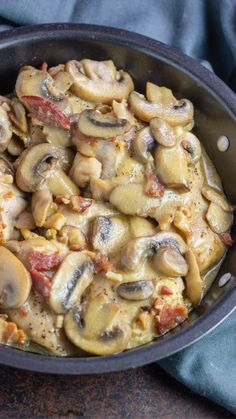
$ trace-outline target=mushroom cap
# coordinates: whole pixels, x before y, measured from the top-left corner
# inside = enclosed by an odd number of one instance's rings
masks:
[[[28,272],[25,268],[21,261],[9,250],[4,247],[0,246],[0,279],[1,277],[0,286],[0,307],[5,308],[16,308],[22,306],[28,298],[31,288],[31,281],[30,276]]]
[[[166,232],[162,231],[164,232],[159,232],[152,236],[141,237],[133,239],[123,248],[121,259],[122,265],[131,270],[135,270],[140,263],[143,262],[146,257],[151,256],[161,248],[164,247],[169,247],[173,248],[177,250],[183,255],[187,250],[187,245],[179,234],[170,231]]]
[[[20,189],[27,192],[33,192],[41,188],[42,183],[44,182],[50,172],[53,168],[51,162],[51,161],[55,161],[56,165],[64,170],[68,170],[71,165],[73,157],[73,152],[70,150],[54,146],[54,145],[43,143],[44,144],[39,144],[29,148],[21,159],[16,172],[16,182]],[[47,163],[49,160],[49,164]]]
[[[129,93],[133,90],[134,86],[132,79],[128,73],[121,70],[116,72],[114,65],[110,60],[108,61],[98,62],[90,60],[83,60],[79,62],[75,60],[70,60],[66,65],[66,70],[72,77],[74,82],[71,89],[74,94],[85,100],[107,103],[110,104],[114,100],[120,101],[124,99],[128,98]]]
[[[135,91],[131,91],[129,98],[130,107],[136,117],[146,122],[150,122],[152,118],[158,117],[164,120],[172,126],[186,125],[192,122],[193,116],[193,105],[189,100],[185,99],[179,100],[176,105],[168,105],[160,103],[156,103],[148,102],[143,95]]]
[[[123,134],[131,129],[131,125],[128,120],[124,119],[117,118],[109,114],[103,114],[96,110],[89,109],[84,111],[80,115],[78,125],[80,132],[88,136],[108,139]]]
[[[106,355],[123,351],[127,348],[130,336],[130,330],[129,326],[119,321],[120,309],[119,305],[109,300],[109,298],[102,294],[99,294],[92,299],[79,306],[75,307],[66,314],[64,322],[64,326],[66,334],[70,341],[80,348],[87,352],[98,355]]]

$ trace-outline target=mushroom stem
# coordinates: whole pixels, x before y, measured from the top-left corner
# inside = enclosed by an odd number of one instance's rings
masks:
[[[79,190],[77,187],[72,181],[65,173],[62,169],[58,168],[54,168],[49,174],[46,179],[45,184],[53,195],[77,195],[79,194]]]

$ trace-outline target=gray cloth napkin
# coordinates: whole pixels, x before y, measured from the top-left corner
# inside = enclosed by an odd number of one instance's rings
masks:
[[[107,0],[23,0],[19,1],[15,0],[6,1],[2,0],[0,4],[0,30],[6,30],[14,26],[56,22],[67,22],[97,24],[116,27],[133,31],[146,35],[179,49],[198,60],[204,65],[211,69],[233,89],[236,90],[236,0],[134,0],[130,1],[124,0],[115,1]],[[216,329],[201,340],[175,355],[160,362],[161,366],[172,375],[198,393],[215,401],[236,414],[236,314],[235,312]]]

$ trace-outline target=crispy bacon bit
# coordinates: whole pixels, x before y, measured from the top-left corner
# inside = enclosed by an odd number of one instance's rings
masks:
[[[157,313],[155,317],[155,326],[158,334],[162,334],[187,318],[188,314],[188,312],[187,308],[183,305],[178,304],[172,305],[167,304],[162,301],[159,299],[157,299],[154,304],[154,307]]]
[[[29,106],[31,112],[29,116],[36,119],[44,124],[54,126],[58,128],[66,129],[70,129],[70,121],[68,117],[54,104],[47,100],[39,96],[22,96],[22,100],[25,104]]]
[[[87,254],[92,260],[94,264],[94,267],[95,273],[98,273],[102,271],[105,272],[109,271],[111,268],[111,264],[106,256],[100,253],[96,253],[89,251],[88,250]]]
[[[146,180],[145,193],[150,196],[159,198],[163,197],[164,193],[165,190],[163,185],[160,182],[154,172],[148,172],[146,175]]]
[[[222,233],[221,232],[220,237],[223,242],[226,246],[231,246],[235,243],[234,242],[229,231],[228,231],[224,233]]]
[[[45,62],[44,62],[40,65],[39,69],[40,71],[47,72],[48,66],[49,65]]]
[[[57,204],[62,204],[69,205],[72,210],[79,213],[82,213],[92,205],[93,201],[92,199],[84,198],[80,196],[76,195],[68,196],[70,195],[59,195],[55,197],[54,202]]]
[[[84,198],[83,197],[74,195],[75,196],[71,196],[70,204],[69,204],[72,210],[78,212],[78,213],[82,213],[92,205],[93,200]]]
[[[20,313],[22,316],[23,317],[27,317],[28,313],[29,315],[29,311],[28,307],[21,307],[20,309]]]
[[[9,322],[3,319],[0,319],[0,342],[5,343],[9,343],[24,344],[26,340],[26,336],[23,330],[17,328],[16,324],[12,322]]]
[[[57,204],[64,204],[66,205],[70,203],[70,196],[68,195],[58,195],[54,198],[54,202]]]
[[[62,256],[57,253],[54,253],[49,255],[33,250],[29,253],[28,257],[31,268],[31,269],[39,271],[48,271],[52,269],[57,267],[61,262],[62,260]]]
[[[159,291],[161,295],[168,296],[173,295],[173,293],[171,289],[166,286],[165,287],[164,285],[160,287]]]
[[[50,294],[51,284],[50,280],[44,275],[40,272],[39,273],[36,269],[32,269],[31,268],[30,273],[32,280],[32,284],[36,291],[40,294],[45,298],[49,298]]]

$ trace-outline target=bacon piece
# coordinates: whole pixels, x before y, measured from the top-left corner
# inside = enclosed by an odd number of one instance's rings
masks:
[[[222,233],[221,232],[220,237],[223,242],[226,246],[231,246],[235,243],[234,242],[229,231],[228,231],[224,233]]]
[[[96,253],[89,251],[88,250],[87,254],[92,260],[94,264],[94,269],[96,274],[97,273],[102,272],[100,271],[106,272],[111,269],[111,264],[107,257],[107,256],[104,255],[100,253]]]
[[[39,271],[48,271],[52,269],[57,267],[61,262],[62,261],[62,257],[58,253],[54,253],[49,255],[39,252],[35,250],[31,250],[28,256],[28,257],[31,268],[31,269]]]
[[[26,336],[23,330],[17,328],[16,324],[12,322],[7,321],[1,318],[0,319],[0,342],[3,343],[9,343],[24,344],[26,340]]]
[[[158,334],[162,334],[184,320],[188,317],[188,312],[187,308],[183,305],[179,304],[171,305],[165,303],[159,299],[157,299],[154,304],[154,307],[157,313],[155,317],[155,326]]]
[[[39,69],[40,71],[47,72],[48,66],[49,65],[45,62],[44,62],[40,65]]]
[[[168,296],[173,295],[173,294],[172,290],[168,287],[163,285],[163,286],[160,287],[159,291],[161,295]]]
[[[69,205],[72,210],[79,213],[82,213],[92,205],[93,201],[92,199],[87,199],[80,196],[74,195],[71,196],[67,195],[57,195],[54,200],[55,203],[58,204],[62,204]]]
[[[30,273],[32,280],[32,284],[36,291],[45,298],[49,298],[50,294],[51,284],[50,280],[44,275],[40,272],[39,273],[36,269],[32,269],[31,268]]]
[[[21,99],[25,104],[29,106],[31,112],[29,116],[32,118],[34,118],[47,125],[56,126],[54,127],[65,129],[70,129],[70,121],[68,117],[54,104],[48,100],[45,99],[39,96],[22,96]]]
[[[159,198],[163,197],[164,193],[165,190],[163,185],[160,182],[154,172],[148,172],[146,175],[146,182],[145,189],[145,193],[150,196]]]
[[[78,212],[78,213],[82,213],[92,205],[93,200],[91,199],[86,199],[80,196],[79,196],[73,195],[75,196],[71,196],[70,202],[69,204],[72,210]]]

